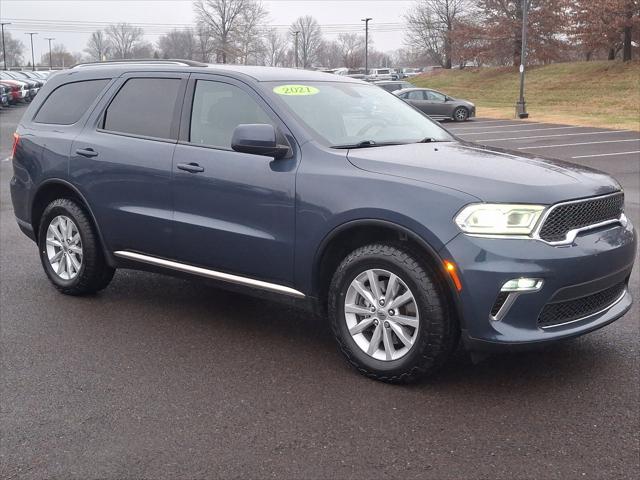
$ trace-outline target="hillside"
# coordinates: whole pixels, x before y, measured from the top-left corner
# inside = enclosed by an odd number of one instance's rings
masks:
[[[640,130],[640,62],[627,63],[601,61],[597,62],[585,62],[563,63],[528,68],[526,78],[525,97],[531,120],[573,124],[589,126]],[[413,78],[412,82],[419,86],[440,90],[452,96],[471,100],[477,105],[478,117],[514,118],[514,106],[519,94],[519,73],[511,68],[488,68],[441,71]]]

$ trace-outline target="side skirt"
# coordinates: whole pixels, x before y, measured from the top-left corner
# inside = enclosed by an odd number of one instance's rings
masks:
[[[113,254],[118,257],[178,271],[225,282],[241,285],[286,295],[298,298],[304,298],[305,294],[290,287],[231,274],[208,269],[174,261],[133,252],[127,251],[117,251]]]

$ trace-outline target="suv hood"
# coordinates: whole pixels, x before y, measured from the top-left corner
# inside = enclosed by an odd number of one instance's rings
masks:
[[[518,156],[487,147],[455,142],[426,143],[355,149],[349,150],[348,159],[355,166],[367,171],[425,182],[457,190],[474,196],[483,201],[493,202],[551,204],[561,201],[605,194],[620,190],[619,184],[611,177],[599,171],[573,164],[534,157]]]

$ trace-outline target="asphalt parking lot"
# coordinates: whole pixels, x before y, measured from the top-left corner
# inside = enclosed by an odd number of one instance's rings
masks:
[[[146,273],[119,271],[108,289],[98,295],[84,298],[63,297],[50,286],[40,267],[36,246],[17,230],[9,197],[10,161],[0,163],[0,293],[1,407],[0,478],[154,478],[291,478],[514,479],[634,478],[640,468],[640,379],[638,302],[622,320],[587,336],[535,352],[496,356],[474,365],[462,351],[435,377],[413,386],[391,386],[363,378],[348,367],[337,350],[327,326],[303,313],[280,305],[216,290],[195,282]],[[637,132],[618,132],[539,123],[480,119],[465,123],[445,125],[465,139],[560,158],[601,169],[615,175],[626,189],[627,214],[639,226],[640,140]],[[24,107],[0,110],[0,160],[10,155],[11,135]],[[637,264],[630,284],[635,297],[640,297]]]

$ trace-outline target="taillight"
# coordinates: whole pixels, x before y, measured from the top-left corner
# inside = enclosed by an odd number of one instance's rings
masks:
[[[18,133],[14,133],[13,136],[13,141],[11,157],[12,159],[15,157],[15,153],[19,143],[20,137]]]

